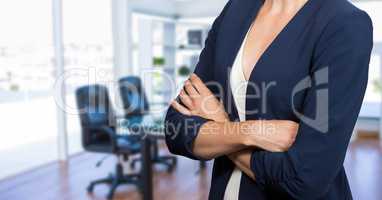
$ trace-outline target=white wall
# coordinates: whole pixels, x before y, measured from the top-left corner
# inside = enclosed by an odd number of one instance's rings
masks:
[[[172,0],[129,0],[129,8],[134,12],[144,13],[152,15],[156,15],[170,17],[174,17],[176,13],[177,8],[175,2]]]
[[[225,5],[228,1],[229,0],[190,0],[192,1],[179,2],[175,3],[176,5],[176,12],[178,17],[182,18],[197,17],[201,18],[202,17],[216,17],[221,11]]]

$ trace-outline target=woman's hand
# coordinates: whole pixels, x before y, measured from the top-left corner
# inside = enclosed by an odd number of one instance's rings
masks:
[[[295,140],[298,131],[299,125],[293,121],[285,120],[258,120],[254,121],[248,121],[241,123],[241,126],[244,126],[244,128],[241,128],[247,135],[248,146],[255,146],[268,151],[275,152],[284,152],[288,150],[293,144]]]
[[[189,80],[188,79],[185,83],[184,89],[181,90],[179,97],[183,105],[176,101],[172,101],[172,105],[176,110],[185,115],[192,116],[198,116],[203,118],[212,120],[218,122],[224,122],[228,120],[228,116],[222,104],[213,94],[206,86],[198,76],[194,74],[192,74]]]

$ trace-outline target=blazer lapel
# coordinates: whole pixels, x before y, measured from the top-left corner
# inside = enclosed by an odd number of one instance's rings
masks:
[[[226,14],[220,26],[217,39],[216,45],[216,72],[215,76],[225,89],[225,93],[223,99],[224,105],[229,115],[231,120],[237,120],[239,119],[237,111],[232,94],[232,91],[229,84],[230,72],[235,59],[238,52],[247,32],[255,18],[264,0],[240,0],[232,2],[231,7]]]

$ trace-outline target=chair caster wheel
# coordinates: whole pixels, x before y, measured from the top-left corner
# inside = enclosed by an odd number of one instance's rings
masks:
[[[113,198],[113,194],[108,194],[106,198],[108,199],[106,200],[112,200]]]
[[[93,192],[94,186],[93,185],[89,185],[86,190],[87,190],[88,193],[92,193]]]

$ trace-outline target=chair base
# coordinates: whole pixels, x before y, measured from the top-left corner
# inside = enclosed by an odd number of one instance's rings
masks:
[[[174,156],[157,156],[159,157],[152,158],[152,163],[155,164],[161,164],[166,166],[168,172],[172,172],[175,168],[177,164],[177,158]],[[135,168],[136,164],[137,163],[141,162],[141,159],[137,158],[135,159],[133,159],[130,164],[130,166],[133,170]]]
[[[166,166],[168,172],[172,172],[175,168],[177,163],[177,158],[174,156],[169,155],[165,156],[163,155],[159,155],[159,147],[157,139],[153,139],[152,144],[151,154],[152,156],[152,164],[161,164]],[[133,159],[131,162],[130,166],[133,170],[135,167],[136,163],[141,161],[141,159]]]
[[[110,190],[108,194],[107,195],[107,199],[109,200],[113,199],[113,198],[115,191],[119,185],[124,184],[132,184],[137,185],[139,189],[141,185],[140,179],[140,175],[138,174],[132,174],[124,175],[123,172],[122,164],[118,163],[116,166],[116,172],[114,175],[110,175],[106,178],[101,179],[97,180],[91,182],[87,188],[87,193],[92,193],[94,189],[95,186],[99,184],[109,184],[110,186]]]

